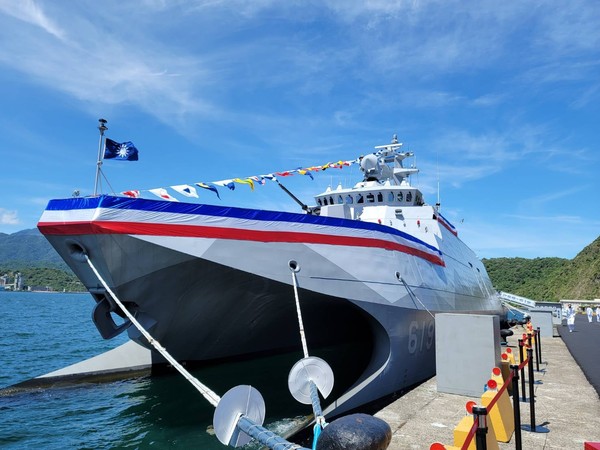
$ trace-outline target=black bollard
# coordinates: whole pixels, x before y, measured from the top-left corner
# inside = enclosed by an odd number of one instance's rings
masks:
[[[521,383],[522,401],[526,403],[527,400],[525,392],[525,380],[524,367],[522,367],[521,370]],[[519,346],[520,364],[522,364],[524,360],[524,344],[523,339],[519,339],[518,342]]]
[[[477,450],[487,450],[487,446],[486,437],[488,429],[487,424],[487,408],[485,407],[474,406],[472,409],[475,421],[477,421],[478,425],[476,432],[475,441]]]
[[[385,421],[369,415],[358,413],[336,419],[323,429],[318,439],[316,447],[317,450],[385,450],[389,446],[392,435],[391,428]]]
[[[520,410],[519,395],[518,391],[519,370],[519,365],[511,365],[510,367],[512,371],[513,378],[512,379],[512,386],[513,408],[514,419],[515,441],[515,450],[522,450],[521,431]]]

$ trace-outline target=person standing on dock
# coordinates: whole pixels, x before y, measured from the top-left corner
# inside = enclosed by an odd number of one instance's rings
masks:
[[[596,312],[596,321],[599,322],[600,322],[600,304],[598,307],[597,305]]]
[[[567,323],[569,330],[569,332],[573,332],[574,328],[575,314],[575,310],[570,303],[568,306],[566,312]]]
[[[588,321],[591,323],[593,319],[593,311],[590,305],[586,308],[586,312],[588,319]]]

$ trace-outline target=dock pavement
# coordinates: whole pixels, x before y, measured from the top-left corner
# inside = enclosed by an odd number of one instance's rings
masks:
[[[542,338],[542,355],[539,372],[534,371],[535,389],[535,409],[536,425],[549,429],[548,433],[521,432],[523,449],[584,449],[584,442],[600,442],[600,397],[566,346],[565,341],[580,347],[584,345],[594,347],[596,352],[584,356],[592,366],[583,365],[591,376],[600,359],[600,341],[595,339],[597,330],[590,327],[595,326],[600,329],[600,323],[588,323],[587,318],[579,317],[576,323],[577,333],[573,333],[564,340],[559,336]],[[480,404],[482,399],[438,392],[435,376],[406,394],[374,415],[385,420],[392,428],[392,440],[387,450],[428,449],[432,443],[437,442],[447,445],[453,445],[453,430],[466,413],[465,405],[469,400]],[[508,344],[518,355],[518,337],[525,331],[519,326],[514,328],[515,335],[508,338]],[[530,424],[529,403],[520,401],[521,424]],[[499,443],[499,449],[515,449],[514,433],[509,443]],[[567,328],[559,326],[558,332],[564,334]],[[587,330],[590,334],[587,340],[583,333]],[[575,335],[581,343],[576,343]],[[589,339],[596,340],[590,344]],[[527,369],[524,374],[527,380]],[[527,397],[529,392],[526,384]]]

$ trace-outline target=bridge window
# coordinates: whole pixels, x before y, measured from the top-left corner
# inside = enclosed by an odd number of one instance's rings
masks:
[[[343,204],[343,199],[341,195],[339,195],[338,198],[338,204]]]
[[[383,203],[383,195],[380,191],[377,195],[377,202],[381,203],[382,201]]]
[[[363,194],[359,194],[358,198],[357,203],[364,203],[364,199],[362,195]]]
[[[389,202],[393,202],[395,197],[393,192],[390,191],[388,195],[388,200]]]
[[[401,192],[399,192],[397,197],[399,202],[402,202],[403,200],[403,193]]]
[[[347,195],[346,198],[346,203],[348,204],[352,204],[353,202],[353,197],[351,195]]]
[[[375,199],[374,194],[372,193],[368,193],[370,194],[367,194],[366,198],[368,203],[373,203]]]
[[[406,198],[407,202],[411,202],[412,200],[412,192],[408,192]]]

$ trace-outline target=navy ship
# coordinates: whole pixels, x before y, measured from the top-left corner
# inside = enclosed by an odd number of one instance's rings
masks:
[[[85,260],[89,258],[125,308],[179,361],[202,364],[298,349],[300,345],[294,287],[296,281],[309,348],[314,349],[351,343],[362,352],[353,352],[333,369],[335,373],[351,368],[356,377],[324,409],[324,414],[339,415],[419,383],[435,374],[435,314],[442,312],[501,314],[503,309],[481,261],[460,238],[455,227],[441,215],[439,205],[429,205],[410,179],[419,169],[405,164],[414,154],[403,151],[396,139],[390,144],[375,147],[375,151],[356,160],[364,178],[350,188],[331,188],[315,196],[315,203],[296,213],[106,195],[50,200],[37,226],[90,292],[95,300],[93,319],[102,337],[109,339],[124,331],[140,346],[150,349],[150,365],[164,362],[129,320],[115,321],[114,316],[124,316]]]

